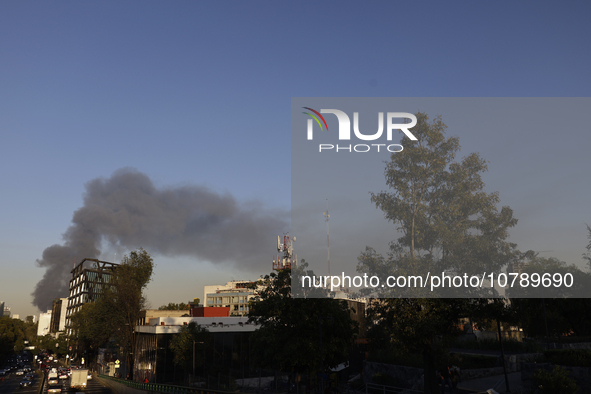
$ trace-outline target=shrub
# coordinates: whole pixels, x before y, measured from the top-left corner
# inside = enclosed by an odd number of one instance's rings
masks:
[[[591,350],[585,349],[566,349],[562,350],[548,350],[543,352],[545,358],[549,363],[567,366],[591,367]]]
[[[538,390],[537,393],[542,394],[554,394],[558,393],[563,394],[573,394],[577,392],[579,388],[573,379],[569,375],[567,371],[559,366],[555,366],[555,368],[550,372],[543,370],[538,370],[534,375],[534,387]]]

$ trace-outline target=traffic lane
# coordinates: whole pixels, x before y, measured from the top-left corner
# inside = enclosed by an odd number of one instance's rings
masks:
[[[13,373],[8,374],[10,375],[4,377],[4,381],[0,380],[0,394],[37,394],[39,390],[39,386],[42,380],[37,373],[31,386],[21,388],[19,383],[23,380],[24,376],[18,376]]]
[[[98,380],[93,378],[88,380],[87,383],[86,389],[82,390],[70,390],[70,380],[66,378],[65,386],[66,393],[82,392],[85,394],[116,394],[110,388],[102,385]],[[45,387],[43,394],[47,394]],[[63,391],[62,394],[66,394]]]

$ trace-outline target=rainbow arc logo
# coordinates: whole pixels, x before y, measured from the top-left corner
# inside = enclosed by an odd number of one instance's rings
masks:
[[[317,111],[311,108],[307,107],[301,107],[310,111],[311,111],[318,116],[318,117],[312,114],[307,112],[302,112],[305,114],[310,116],[317,122],[321,129],[322,131],[323,129],[322,124],[321,124],[319,119],[318,119],[319,116],[322,121],[326,127],[326,128],[328,132],[328,127],[326,122],[323,116]]]

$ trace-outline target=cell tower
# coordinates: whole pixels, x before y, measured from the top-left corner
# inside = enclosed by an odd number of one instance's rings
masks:
[[[295,236],[290,239],[290,236],[284,233],[283,242],[282,244],[281,241],[280,236],[277,236],[277,249],[278,253],[283,252],[283,256],[277,255],[273,260],[273,270],[279,270],[295,268],[297,265],[297,255],[293,251],[293,244],[296,240]]]

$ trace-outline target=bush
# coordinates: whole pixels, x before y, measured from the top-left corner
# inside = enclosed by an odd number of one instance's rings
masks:
[[[538,370],[534,375],[534,386],[539,394],[554,394],[558,393],[563,394],[575,394],[579,389],[574,380],[569,376],[568,371],[556,365],[552,372],[550,372],[543,370]]]
[[[492,368],[498,366],[499,362],[499,357],[495,356],[489,356],[477,355],[465,354],[451,353],[445,363],[447,365],[453,365],[458,367],[462,370],[473,369],[488,368]]]
[[[406,366],[418,368],[423,368],[423,356],[420,354],[403,354],[389,350],[372,350],[368,358],[368,361],[396,365]]]
[[[400,387],[404,387],[408,384],[406,382],[398,378],[392,377],[392,376],[388,374],[377,373],[372,376],[371,381],[372,379],[372,383],[380,385],[397,387],[402,388]]]
[[[452,347],[467,349],[490,350],[500,351],[500,344],[498,340],[494,339],[480,339],[482,340],[459,341],[455,341],[449,344]],[[505,351],[515,353],[534,353],[542,351],[543,347],[539,344],[535,342],[523,342],[513,339],[507,339],[503,338],[503,346]]]
[[[543,352],[545,359],[549,362],[553,364],[568,366],[587,367],[591,367],[591,350],[583,349],[565,349],[563,350],[548,350]]]

